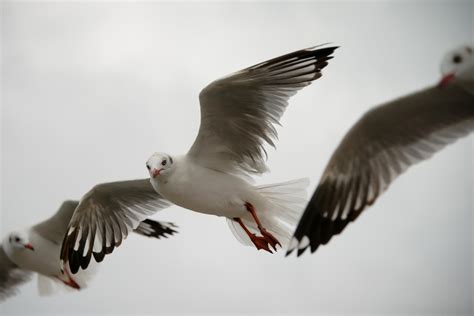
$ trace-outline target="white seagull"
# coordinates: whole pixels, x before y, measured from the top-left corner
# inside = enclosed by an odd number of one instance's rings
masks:
[[[274,147],[273,140],[278,136],[275,128],[287,106],[289,98],[321,76],[321,71],[328,63],[336,47],[314,47],[297,51],[253,66],[211,83],[199,95],[201,107],[201,125],[196,140],[187,154],[179,156],[156,153],[146,163],[157,198],[197,212],[226,217],[233,232],[239,241],[270,252],[287,243],[305,205],[308,180],[302,179],[276,184],[256,186],[249,182],[249,176],[267,171],[265,164],[266,153],[263,147],[266,142]],[[69,230],[64,242],[62,259],[70,262],[76,260],[81,263],[84,258],[77,246],[79,238],[90,247],[95,247],[95,233],[90,227],[107,226],[108,219],[100,216],[101,211],[89,207],[87,215],[76,212],[71,221]],[[129,223],[131,218],[142,219],[148,215],[140,213],[132,205],[119,205],[113,210],[117,217],[117,224],[127,229],[133,228],[134,223]],[[105,233],[105,241],[113,240],[112,234]],[[126,204],[126,197],[121,198]]]
[[[62,272],[59,259],[61,243],[66,232],[67,226],[75,210],[80,203],[76,201],[65,201],[54,215],[50,218],[25,230],[12,232],[7,235],[0,246],[0,301],[11,295],[15,294],[17,286],[27,281],[33,272],[38,273],[38,288],[40,295],[47,295],[53,293],[55,280],[68,287],[78,290],[86,286],[93,270],[83,271],[73,277],[67,266]],[[147,220],[139,224],[135,232],[143,235],[158,238],[167,234],[171,235],[175,232],[173,223],[163,223]]]
[[[296,249],[299,257],[308,247],[313,252],[321,245],[327,244],[333,235],[340,234],[347,224],[355,220],[367,206],[372,205],[379,195],[383,193],[396,178],[413,164],[427,159],[447,145],[474,131],[474,52],[472,46],[462,46],[448,52],[442,61],[441,68],[442,78],[439,84],[381,105],[370,110],[349,130],[333,154],[311,199],[299,223],[287,253],[289,254]]]

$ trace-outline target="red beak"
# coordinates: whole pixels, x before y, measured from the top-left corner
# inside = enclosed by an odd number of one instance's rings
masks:
[[[154,177],[159,176],[162,169],[154,169],[153,168],[152,173],[153,178],[156,178]]]
[[[443,77],[442,78],[438,84],[439,85],[437,86],[442,88],[447,86],[455,77],[455,75],[453,74],[448,74]]]
[[[35,250],[31,243],[28,243],[24,245],[24,248],[34,251]]]

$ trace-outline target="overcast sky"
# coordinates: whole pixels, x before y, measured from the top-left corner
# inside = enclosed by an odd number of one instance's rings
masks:
[[[145,162],[155,150],[176,154],[185,153],[195,138],[199,125],[198,92],[214,79],[281,54],[327,42],[341,46],[319,80],[293,97],[282,121],[276,150],[269,149],[269,174],[255,180],[261,184],[308,176],[313,190],[331,154],[348,128],[370,107],[435,83],[439,78],[439,63],[445,51],[473,40],[473,2],[410,2],[270,3],[182,3],[102,4],[80,3],[2,3],[2,105],[1,234],[36,223],[53,214],[64,199],[79,198],[96,183],[147,177]],[[315,315],[338,314],[472,314],[473,290],[473,135],[460,141],[401,176],[381,198],[352,225],[313,255],[285,258],[282,251],[272,255],[238,244],[222,218],[207,216],[174,207],[153,216],[179,225],[180,234],[167,240],[153,240],[132,236],[100,265],[100,270],[91,287],[79,293],[66,293],[47,298],[38,297],[35,280],[21,288],[21,293],[0,306],[1,315],[32,314],[132,314],[187,315],[262,314]]]

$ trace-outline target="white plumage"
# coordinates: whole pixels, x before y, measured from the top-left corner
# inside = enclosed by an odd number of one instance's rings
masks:
[[[201,108],[201,124],[196,140],[186,155],[173,157],[165,153],[155,153],[147,162],[152,184],[156,191],[166,199],[180,206],[197,212],[226,217],[233,232],[241,242],[248,245],[251,240],[258,249],[264,249],[271,252],[270,247],[276,250],[276,245],[285,246],[304,206],[307,180],[302,180],[259,187],[250,184],[246,179],[253,174],[260,174],[268,170],[265,164],[266,154],[264,143],[274,146],[277,133],[275,128],[288,105],[288,101],[296,92],[321,76],[321,71],[327,63],[336,47],[304,49],[255,65],[213,82],[203,89],[199,96]],[[256,236],[257,232],[261,234],[263,239]]]

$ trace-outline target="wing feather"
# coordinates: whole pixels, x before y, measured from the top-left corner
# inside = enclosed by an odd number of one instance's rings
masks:
[[[65,200],[61,205],[57,212],[51,217],[46,220],[39,223],[32,227],[31,229],[38,233],[41,236],[57,245],[61,244],[62,241],[67,230],[67,226],[75,210],[79,203],[79,201],[71,200]]]
[[[135,180],[100,184],[96,186],[86,194],[77,206],[66,229],[67,233],[64,237],[61,252],[61,263],[68,263],[72,273],[76,273],[81,268],[86,270],[92,257],[98,262],[102,261],[107,254],[111,254],[115,248],[119,246],[132,230],[136,229],[145,219],[157,211],[167,207],[171,204],[155,192],[148,179]]]
[[[188,154],[202,165],[216,170],[238,174],[252,174],[261,173],[267,170],[265,163],[267,154],[264,148],[265,143],[275,148],[274,142],[277,138],[277,132],[274,125],[279,125],[279,121],[288,105],[288,101],[296,92],[321,76],[321,70],[326,67],[336,47],[314,47],[287,54],[242,70],[229,76],[213,82],[200,92],[201,116],[201,125],[196,139]]]

